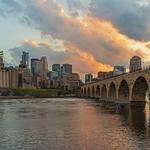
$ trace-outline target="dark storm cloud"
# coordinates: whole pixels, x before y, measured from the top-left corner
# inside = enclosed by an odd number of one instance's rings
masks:
[[[149,18],[150,10],[150,4],[140,0],[92,0],[89,8],[92,14],[93,15],[97,17],[109,20],[123,33],[132,38],[140,40],[149,40],[150,38],[150,34],[149,30],[150,26],[150,16]]]
[[[150,4],[145,0],[142,1],[140,0],[91,0],[89,8],[88,6],[88,2],[86,2],[78,0],[66,0],[69,11],[71,15],[75,17],[78,16],[80,11],[88,8],[92,15],[93,15],[102,19],[110,21],[124,34],[125,34],[131,38],[141,40],[149,40],[150,38],[150,16],[149,18],[150,10]],[[52,0],[47,1],[47,5],[52,7],[51,8],[48,12],[49,12],[49,20],[51,20],[51,23],[48,23],[48,19],[44,16],[46,12],[41,11],[37,5],[38,1],[37,2],[33,0],[22,0],[21,2],[17,0],[1,0],[1,4],[7,5],[7,9],[0,9],[0,13],[2,16],[6,16],[6,13],[21,12],[25,15],[21,19],[22,22],[28,25],[33,25],[33,20],[35,23],[36,28],[40,28],[41,31],[45,33],[49,32],[49,25],[53,31],[53,34],[57,34],[58,30],[61,26],[64,23],[62,19],[56,15],[60,9],[60,7]],[[39,25],[38,25],[40,21],[44,23],[46,27],[39,27]],[[52,25],[52,22],[54,22],[54,25]]]

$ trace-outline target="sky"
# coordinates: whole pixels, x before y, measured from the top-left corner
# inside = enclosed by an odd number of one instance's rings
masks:
[[[38,58],[41,56],[47,56],[50,67],[54,63],[68,63],[73,64],[73,70],[82,74],[87,73],[91,73],[95,74],[99,71],[111,71],[114,65],[124,65],[128,67],[130,58],[135,55],[140,56],[143,60],[143,65],[150,65],[150,0],[73,0],[0,0],[0,50],[3,50],[5,55],[5,62],[10,65],[17,65],[20,61],[22,51],[28,51],[31,58]]]

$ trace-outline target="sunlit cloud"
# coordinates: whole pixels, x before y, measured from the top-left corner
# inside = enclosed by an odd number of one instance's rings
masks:
[[[66,1],[66,5],[69,5],[64,7],[62,2],[60,5],[59,1],[53,0],[26,0],[28,1],[23,1],[25,9],[21,9],[23,10],[19,14],[23,14],[22,19],[25,18],[23,23],[24,23],[33,29],[38,30],[41,34],[41,40],[35,42],[35,40],[31,39],[25,42],[26,47],[29,46],[32,56],[34,54],[36,54],[31,51],[36,51],[39,56],[44,52],[39,49],[46,49],[46,56],[53,54],[55,56],[55,60],[58,60],[58,63],[72,63],[76,72],[80,72],[85,73],[90,72],[95,73],[99,71],[107,71],[112,70],[113,65],[124,65],[128,66],[129,59],[134,55],[138,55],[142,57],[144,61],[149,62],[150,48],[149,43],[150,39],[147,33],[148,32],[146,27],[148,23],[147,17],[145,18],[146,22],[144,26],[138,23],[141,18],[135,13],[140,8],[142,9],[146,7],[150,7],[148,3],[143,1],[143,5],[136,2],[124,1],[122,5],[118,0],[112,0],[121,7],[118,7],[114,5],[109,6],[107,2],[104,4],[102,0],[92,0],[89,7],[86,2],[87,11],[83,13],[79,13],[82,9],[84,3],[80,3],[80,1]],[[133,30],[134,35],[140,35],[136,38],[135,38],[126,32],[123,31],[128,31],[127,27],[122,26],[117,24],[118,19],[123,15],[125,19],[130,19],[128,13],[126,13],[127,8],[127,4],[132,4],[130,9],[133,17],[138,16],[135,20],[137,19],[136,25],[134,22],[134,28],[137,30]],[[142,35],[141,32],[140,27],[144,29]],[[139,7],[132,10],[133,6]],[[107,16],[103,12],[108,11]],[[24,44],[20,44],[20,47],[24,46]],[[144,10],[143,13],[147,13]],[[61,56],[61,59],[57,59]],[[54,63],[51,60],[50,63]],[[113,9],[108,9],[110,7]],[[70,10],[70,14],[68,10]]]
[[[69,63],[70,62],[76,66],[76,70],[78,70],[80,68],[79,72],[80,71],[82,73],[88,73],[90,69],[91,72],[96,74],[98,70],[108,71],[112,70],[112,66],[108,65],[109,64],[104,64],[98,61],[96,61],[92,54],[89,54],[91,53],[85,51],[85,50],[80,49],[74,45],[70,43],[67,43],[65,46],[66,50],[70,53],[72,53],[72,54],[69,59]],[[66,63],[68,60],[67,58]]]

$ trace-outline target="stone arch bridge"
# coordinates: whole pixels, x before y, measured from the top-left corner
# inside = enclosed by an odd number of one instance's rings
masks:
[[[150,70],[149,68],[147,69],[138,71],[130,73],[123,74],[118,76],[99,81],[86,84],[81,87],[81,97],[97,98],[100,100],[105,101],[109,101],[128,102],[141,102],[145,101],[147,91],[149,91],[150,89]]]

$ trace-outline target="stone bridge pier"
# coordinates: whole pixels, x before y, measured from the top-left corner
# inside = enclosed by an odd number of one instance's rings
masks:
[[[101,101],[110,101],[124,103],[136,103],[145,102],[146,98],[146,94],[150,91],[150,70],[140,70],[142,71],[138,71],[131,73],[124,74],[122,75],[107,79],[98,81],[99,82],[94,82],[87,84],[86,84],[81,87],[81,97],[95,98],[100,100]]]

